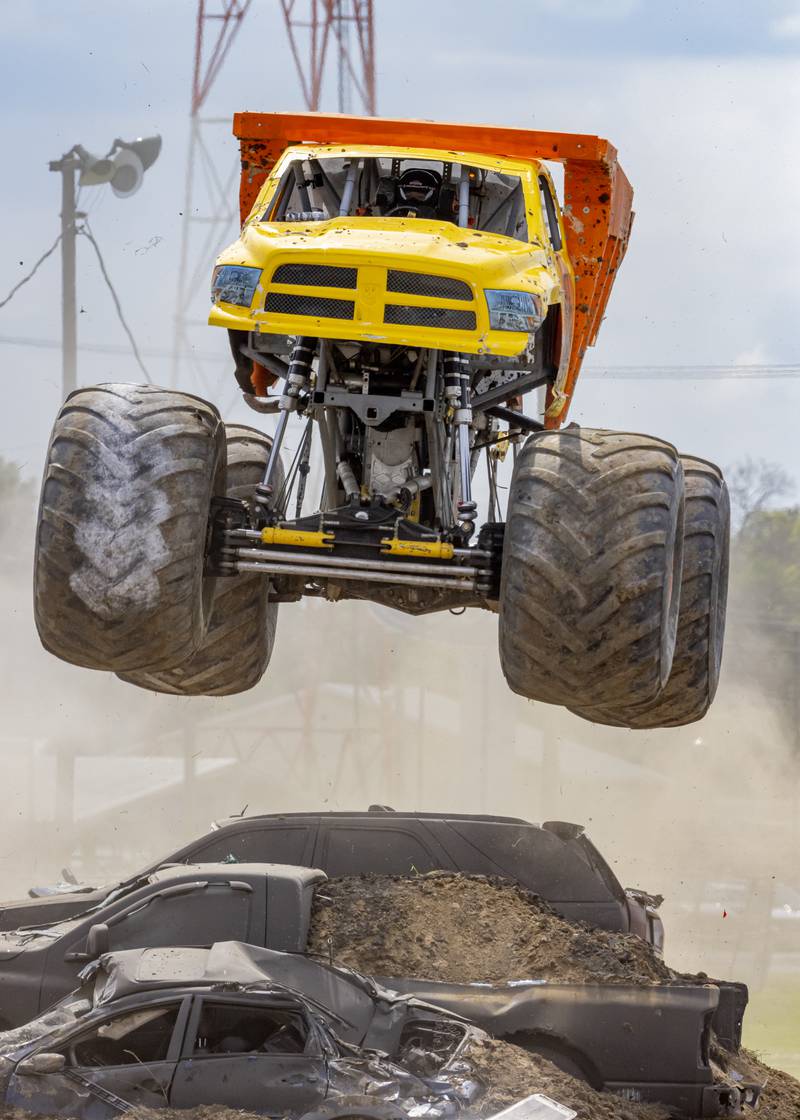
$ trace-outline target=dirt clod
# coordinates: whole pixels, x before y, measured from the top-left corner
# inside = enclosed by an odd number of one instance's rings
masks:
[[[412,977],[448,982],[496,981],[531,978],[568,982],[626,983],[656,983],[670,979],[672,973],[642,940],[634,936],[597,929],[563,919],[540,897],[509,881],[479,876],[438,873],[412,878],[373,875],[332,879],[316,892],[309,944],[312,953],[369,974]]]

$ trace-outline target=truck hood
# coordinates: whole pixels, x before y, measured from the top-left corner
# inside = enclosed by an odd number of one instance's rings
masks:
[[[547,253],[542,248],[504,236],[458,227],[448,222],[400,218],[370,219],[367,226],[363,219],[336,218],[321,222],[281,224],[252,222],[243,229],[241,238],[219,257],[220,263],[266,266],[275,255],[294,254],[305,251],[335,255],[338,261],[396,267],[400,256],[410,270],[435,263],[452,265],[456,275],[472,271],[492,277],[491,283],[497,283],[504,275],[510,283],[532,269],[542,268],[542,281],[549,281]]]

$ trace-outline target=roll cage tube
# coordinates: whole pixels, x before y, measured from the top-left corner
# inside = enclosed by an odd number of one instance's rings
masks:
[[[529,243],[523,177],[471,164],[482,157],[471,155],[456,176],[448,153],[439,153],[439,163],[448,177],[428,166],[417,169],[412,166],[399,173],[378,167],[380,156],[339,155],[331,153],[315,156],[301,153],[296,147],[289,150],[291,158],[283,164],[270,193],[259,201],[256,220],[268,223],[322,221],[334,218],[365,218],[401,216],[406,213],[498,234]],[[408,175],[431,176],[429,187],[431,198],[418,203],[403,198],[403,179]],[[559,226],[549,186],[547,215],[554,247],[557,251],[562,246],[552,235],[553,222]],[[379,195],[387,182],[393,184],[395,195],[389,204]],[[384,162],[413,164],[415,156],[409,154],[402,158],[382,156]],[[539,187],[550,180],[540,174]],[[433,213],[416,213],[420,205]],[[425,164],[434,163],[429,153]],[[488,183],[489,191],[485,199],[483,194]],[[340,165],[332,172],[332,164]]]
[[[574,270],[571,333],[569,307],[564,318],[564,349],[555,386],[549,388],[545,421],[547,428],[559,428],[566,416],[587,347],[595,343],[616,274],[626,250],[633,218],[631,185],[618,162],[616,148],[606,139],[591,135],[408,120],[305,113],[291,114],[242,112],[234,114],[233,131],[241,146],[240,210],[242,223],[248,217],[261,187],[284,150],[291,146],[330,144],[363,144],[432,149],[512,158],[556,161],[564,165],[565,182],[563,211],[567,254]]]

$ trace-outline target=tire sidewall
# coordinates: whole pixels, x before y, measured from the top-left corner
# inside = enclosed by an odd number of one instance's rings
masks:
[[[669,578],[664,581],[662,601],[661,688],[665,686],[669,678],[676,646],[679,620],[684,551],[685,495],[684,469],[682,464],[678,458],[675,476],[675,491],[677,495],[677,514],[671,521],[669,533],[665,542],[665,567],[669,572]]]
[[[727,611],[727,600],[730,565],[730,499],[726,483],[722,479],[718,506],[720,511],[719,534],[715,539],[714,556],[712,570],[712,588],[709,608],[708,685],[709,705],[713,700],[718,686],[721,669]]]
[[[204,541],[203,548],[197,550],[196,561],[198,571],[199,591],[197,598],[199,619],[197,647],[201,644],[211,619],[216,594],[217,578],[207,573],[207,545],[209,538],[211,504],[214,497],[225,497],[227,465],[224,441],[217,441],[216,459],[208,488],[205,523],[200,528],[201,539]],[[220,423],[220,428],[224,433],[224,427]]]
[[[51,432],[39,496],[34,555],[34,615],[41,640],[46,650],[73,664],[106,671],[159,667],[178,662],[202,643],[211,613],[215,580],[205,574],[205,550],[212,497],[225,494],[226,456],[223,424],[216,407],[196,396],[148,385],[106,383],[75,390],[62,405]],[[102,422],[124,433],[117,446],[126,449],[121,461],[131,463],[139,494],[157,491],[145,517],[145,530],[164,545],[161,570],[180,560],[180,580],[156,573],[158,593],[150,603],[123,602],[107,614],[99,613],[71,583],[86,553],[78,535],[89,522],[80,505],[92,508],[92,485],[105,486],[108,501],[112,501],[112,485],[95,470],[94,463],[103,463],[104,441],[96,435]],[[164,424],[165,438],[177,441],[174,473],[168,469],[169,457],[159,463],[157,425],[151,418],[175,408],[175,417]],[[73,441],[75,455],[89,455],[88,466],[77,472],[68,455],[65,477],[72,471],[74,481],[69,485],[58,476],[65,460],[55,446],[61,440]],[[161,494],[167,504],[168,516],[154,514]],[[59,558],[71,566],[59,574],[52,561]],[[77,503],[81,518],[70,520],[70,502]],[[61,517],[61,544],[52,536]],[[81,438],[70,434],[72,409],[76,412],[74,430]],[[48,483],[55,480],[53,499],[47,497]],[[183,425],[192,446],[182,446]],[[120,533],[115,548],[124,548],[125,539]],[[126,531],[133,534],[137,523],[134,519]],[[135,410],[141,405],[141,429]]]

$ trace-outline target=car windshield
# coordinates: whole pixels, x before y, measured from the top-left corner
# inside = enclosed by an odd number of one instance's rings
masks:
[[[409,157],[343,155],[293,160],[287,165],[262,217],[263,221],[278,222],[324,221],[336,217],[401,217],[451,222],[456,225],[528,241],[524,196],[519,176],[504,174],[496,170],[444,161]]]

